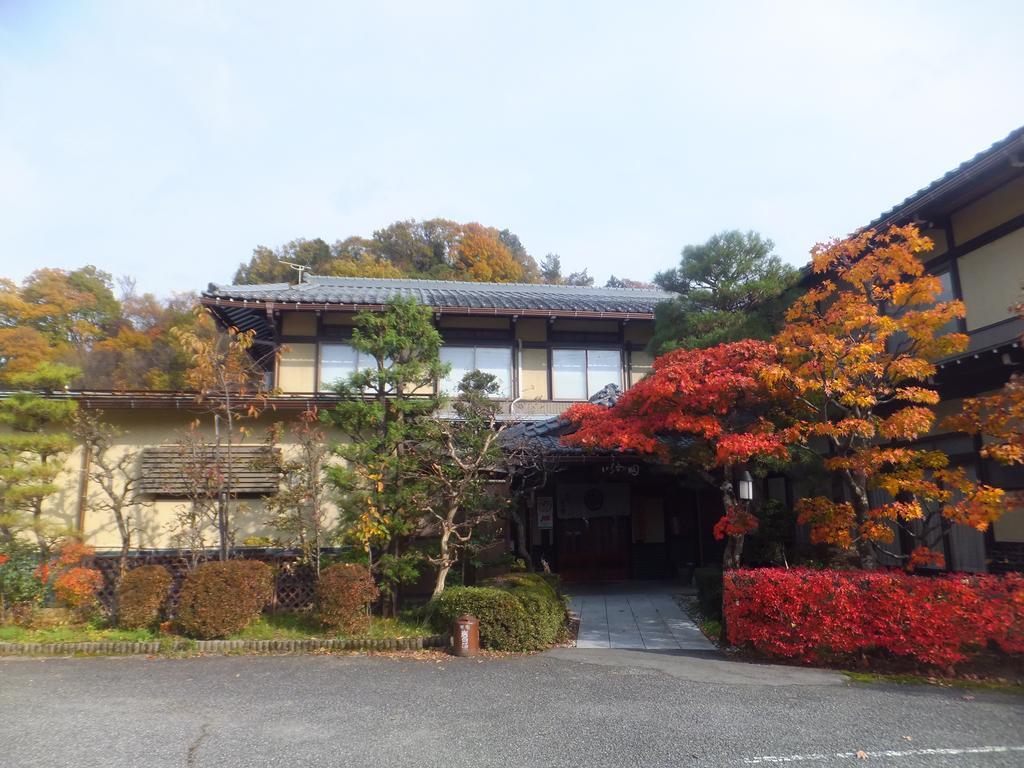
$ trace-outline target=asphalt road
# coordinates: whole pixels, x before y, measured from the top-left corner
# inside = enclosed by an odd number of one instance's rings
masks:
[[[574,650],[482,661],[446,658],[432,660],[334,656],[0,660],[0,764],[3,768],[54,767],[261,766],[513,766],[633,766],[858,765],[916,768],[943,766],[1024,766],[1024,698],[990,692],[928,687],[853,684],[834,674],[743,665],[713,656],[664,652]]]

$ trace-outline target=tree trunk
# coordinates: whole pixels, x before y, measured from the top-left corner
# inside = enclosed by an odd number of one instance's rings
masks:
[[[447,563],[439,567],[436,577],[435,584],[432,594],[432,598],[436,597],[442,593],[444,589],[447,576],[451,568],[451,564]]]
[[[436,597],[444,590],[447,576],[452,566],[451,549],[450,542],[452,531],[450,525],[443,523],[439,547],[439,566],[432,595],[432,597]]]
[[[742,554],[745,541],[745,535],[741,535],[729,536],[723,556],[723,566],[724,570],[730,570],[740,568],[742,564]]]
[[[115,587],[119,586],[123,578],[127,571],[127,565],[131,544],[131,534],[129,524],[125,519],[121,512],[117,512],[116,515],[118,528],[121,534],[121,547],[119,556],[117,578],[115,583]]]
[[[865,570],[875,570],[878,566],[876,550],[872,542],[864,538],[860,534],[861,526],[866,522],[870,505],[867,490],[867,479],[862,473],[844,472],[842,476],[851,496],[855,523],[857,530],[855,539],[857,552],[861,568]]]
[[[526,530],[525,523],[520,506],[516,504],[510,514],[515,525],[516,531],[516,540],[515,545],[520,557],[525,561],[528,571],[532,571],[533,567],[532,558],[526,543]]]
[[[744,541],[744,535],[729,536],[723,555],[723,570],[738,569],[741,565],[741,560]],[[727,514],[730,508],[737,506],[738,502],[735,497],[733,485],[731,477],[732,473],[732,466],[723,467],[724,478],[719,487],[722,497],[725,514]]]

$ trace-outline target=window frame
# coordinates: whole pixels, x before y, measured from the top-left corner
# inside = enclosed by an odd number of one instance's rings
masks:
[[[505,400],[514,398],[517,387],[516,365],[517,365],[515,344],[476,344],[457,341],[453,343],[444,342],[439,350],[439,358],[445,349],[465,349],[472,350],[473,358],[472,365],[476,366],[478,350],[482,349],[489,350],[502,350],[508,353],[507,379],[504,390],[492,398],[496,400]],[[439,379],[435,385],[435,393],[451,397],[456,396],[457,391],[446,392],[444,388],[444,379]],[[482,370],[477,367],[473,367],[467,371]],[[453,383],[457,387],[458,381]],[[445,363],[442,357],[441,362]]]
[[[355,353],[356,361],[356,365],[353,372],[364,370],[363,357],[373,358],[357,349],[350,343],[350,340],[332,340],[328,341],[320,341],[317,346],[316,377],[316,389],[317,393],[330,393],[334,390],[324,384],[323,376],[324,358],[325,360],[324,348],[328,346],[344,346],[349,348]]]
[[[624,377],[623,370],[623,346],[603,345],[577,346],[572,345],[554,345],[549,348],[548,363],[551,401],[564,402],[584,402],[597,393],[590,393],[590,352],[613,352],[618,354],[617,382],[605,382],[602,387],[610,383],[616,383],[622,390]],[[558,396],[556,389],[555,356],[558,351],[575,351],[584,353],[584,389],[585,395],[583,399]]]

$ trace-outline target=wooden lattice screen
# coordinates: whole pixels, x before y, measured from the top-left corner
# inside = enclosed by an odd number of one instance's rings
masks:
[[[274,595],[268,609],[272,611],[308,610],[314,602],[315,578],[311,569],[298,563],[293,553],[244,552],[245,559],[257,559],[268,563],[274,570]],[[155,554],[132,555],[128,564],[129,569],[143,565],[162,565],[172,574],[172,584],[168,607],[169,618],[174,615],[181,586],[188,572],[188,562],[177,554]],[[118,565],[117,557],[97,556],[93,565],[100,570],[104,578],[98,597],[108,611],[112,610],[115,603],[115,581]]]
[[[178,445],[145,448],[141,457],[141,480],[139,492],[146,495],[180,497],[189,496],[188,488],[196,482],[196,478],[209,473],[217,473],[223,477],[227,472],[227,450],[223,447],[219,453],[214,446],[204,447],[196,452],[185,452]],[[264,495],[278,492],[279,476],[274,467],[273,455],[269,451],[280,452],[263,446],[234,445],[231,449],[232,493],[236,495]]]

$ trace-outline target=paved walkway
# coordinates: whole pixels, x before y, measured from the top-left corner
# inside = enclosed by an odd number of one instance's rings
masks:
[[[603,648],[645,650],[683,650],[714,651],[715,647],[676,603],[673,586],[657,583],[636,582],[604,585],[569,585],[570,610],[581,619],[576,648]]]

